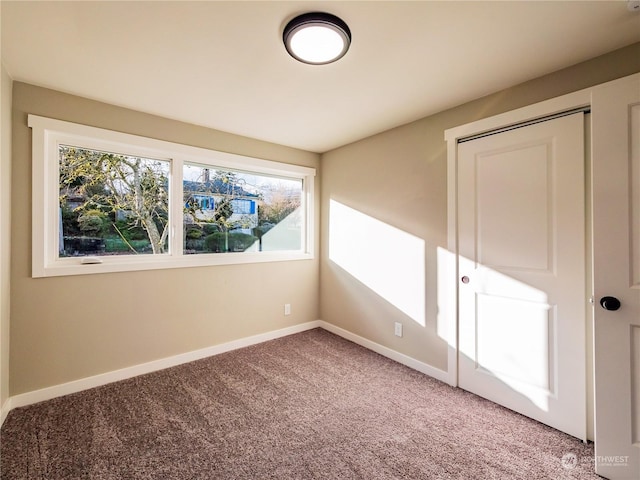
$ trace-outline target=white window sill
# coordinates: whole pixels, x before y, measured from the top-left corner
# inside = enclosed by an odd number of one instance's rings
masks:
[[[305,260],[311,260],[315,257],[312,253],[294,252],[267,252],[253,253],[240,252],[236,253],[208,254],[199,254],[179,256],[163,255],[148,255],[124,258],[116,256],[106,256],[96,257],[102,263],[83,263],[89,257],[73,257],[61,259],[52,264],[33,271],[33,278],[76,275],[124,272],[194,267],[202,267],[260,263]]]

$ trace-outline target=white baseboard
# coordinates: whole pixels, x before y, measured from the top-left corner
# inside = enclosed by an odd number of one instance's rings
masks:
[[[324,321],[320,320],[319,326],[328,331],[353,342],[377,353],[420,372],[430,376],[446,383],[450,383],[450,376],[448,372],[437,368],[374,342]]]
[[[5,413],[5,406],[2,407],[2,422],[10,409],[21,407],[103,385],[164,369],[230,351],[264,342],[322,326],[319,320],[309,322],[221,344],[125,368],[29,392],[10,397],[5,404],[7,408]]]
[[[126,379],[179,365],[241,348],[272,340],[319,327],[371,350],[384,356],[444,382],[448,382],[449,376],[447,372],[434,367],[345,330],[321,320],[317,320],[225,343],[117,370],[9,397],[2,406],[0,410],[0,427],[11,409],[29,405]]]

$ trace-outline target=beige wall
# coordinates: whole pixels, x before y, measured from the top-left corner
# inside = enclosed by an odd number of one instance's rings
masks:
[[[321,157],[322,177],[317,178],[316,190],[321,197],[321,260],[304,261],[31,279],[31,168],[30,135],[25,116],[30,113],[206,148],[319,168],[318,155],[145,114],[17,82],[13,86],[12,224],[10,395],[14,395],[281,328],[319,318],[441,369],[446,369],[446,345],[437,335],[435,322],[437,311],[437,248],[446,246],[446,149],[443,130],[455,126],[640,71],[640,44],[635,45],[326,153]],[[425,241],[426,327],[416,323],[329,260],[329,203],[333,199]],[[393,335],[393,321],[401,321],[406,329],[401,340]],[[282,304],[291,302],[294,314],[284,318]],[[392,280],[402,285],[402,278]]]
[[[446,343],[438,336],[436,322],[438,289],[443,287],[437,283],[437,249],[447,247],[447,161],[444,131],[449,128],[592,86],[640,71],[640,43],[631,46],[508,89],[326,153],[322,157],[321,281],[320,314],[323,320],[440,369],[447,369]],[[331,260],[328,246],[331,234],[329,204],[332,199],[424,240],[425,246],[426,310],[426,326],[420,325]],[[405,330],[404,338],[394,337],[394,321],[403,322]],[[395,278],[390,280],[401,286],[404,278]],[[367,261],[375,268],[376,262],[374,258]],[[380,255],[394,254],[381,251]]]
[[[13,91],[13,141],[11,317],[10,390],[12,396],[42,388],[318,319],[319,259],[246,265],[207,267],[31,279],[31,134],[26,122],[29,113],[211,149],[312,167],[319,168],[319,155],[165,119],[21,83],[15,81]],[[292,315],[285,317],[282,310],[285,303],[292,304]]]
[[[0,182],[0,406],[4,406],[9,396],[9,370],[10,332],[9,328],[10,320],[10,243],[11,227],[10,223],[11,213],[10,203],[11,199],[11,114],[12,82],[3,65],[0,65]]]

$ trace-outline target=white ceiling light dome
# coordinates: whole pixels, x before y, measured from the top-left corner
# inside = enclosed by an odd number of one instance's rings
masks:
[[[351,42],[351,31],[345,22],[336,16],[322,12],[311,12],[294,17],[286,26],[283,33],[283,41],[288,52],[292,57],[304,63],[316,65],[321,65],[331,63],[343,57],[348,50]]]

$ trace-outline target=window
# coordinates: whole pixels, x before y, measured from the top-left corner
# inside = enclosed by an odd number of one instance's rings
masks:
[[[33,131],[33,277],[211,265],[304,259],[312,258],[312,245],[314,169],[219,152],[141,137],[30,115],[29,124]]]
[[[131,254],[161,254],[169,251],[168,224],[169,201],[168,184],[170,161],[130,156],[69,145],[58,145],[59,218],[60,231],[58,249],[59,257],[77,257]]]
[[[213,169],[205,165],[183,164],[183,191],[185,210],[183,216],[184,245],[183,252],[189,254],[232,252],[295,251],[301,250],[303,219],[302,211],[303,185],[302,179],[223,169]]]

